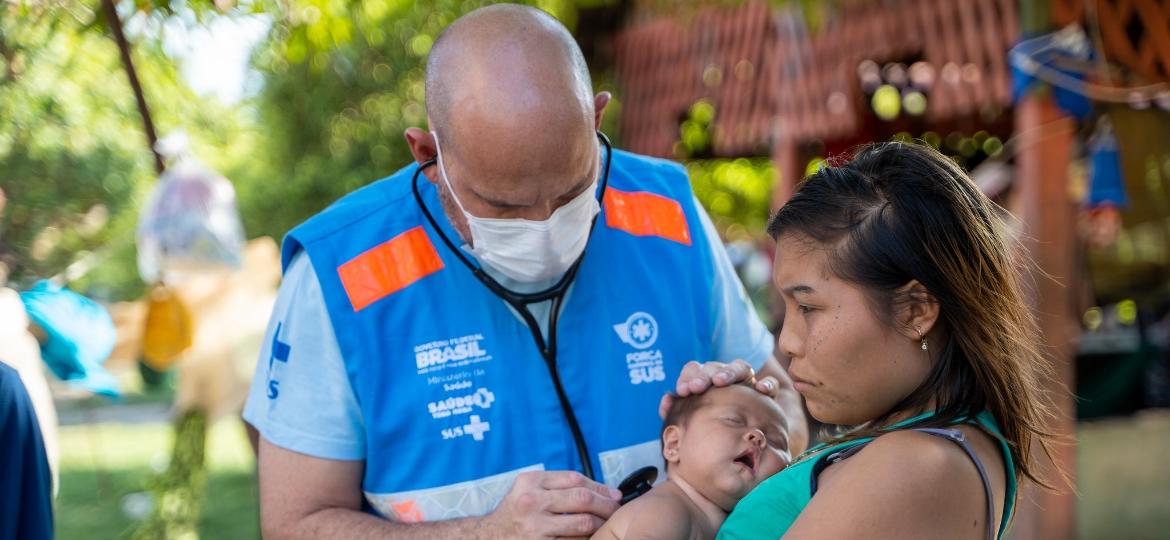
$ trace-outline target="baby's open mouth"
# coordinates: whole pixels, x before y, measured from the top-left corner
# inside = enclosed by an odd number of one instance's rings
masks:
[[[756,457],[755,452],[749,449],[735,459],[734,462],[742,464],[747,467],[750,471],[754,473],[755,469]]]

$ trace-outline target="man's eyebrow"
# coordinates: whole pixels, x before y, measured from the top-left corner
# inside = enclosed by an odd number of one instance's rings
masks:
[[[470,191],[479,199],[495,207],[506,209],[521,209],[531,205],[502,200],[484,194],[468,186],[464,188]]]
[[[478,197],[492,206],[504,209],[521,209],[526,208],[531,205],[521,204],[505,201],[482,195],[477,193]]]
[[[781,289],[786,293],[790,295],[801,294],[810,294],[815,292],[815,289],[809,286],[805,285],[794,285]]]
[[[495,207],[505,209],[522,209],[532,205],[506,201],[482,194],[475,190],[471,190],[479,199]],[[556,201],[559,201],[572,198],[579,194],[584,189],[588,189],[588,185],[591,185],[592,179],[590,175],[586,175],[583,179],[569,189],[569,190],[555,198]]]
[[[556,200],[560,200],[569,199],[578,195],[584,190],[588,189],[589,186],[592,185],[594,175],[586,174],[580,181],[567,191],[556,198]]]

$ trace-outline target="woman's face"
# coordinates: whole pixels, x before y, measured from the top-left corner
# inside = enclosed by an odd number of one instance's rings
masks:
[[[786,234],[780,237],[777,250],[774,280],[785,301],[785,318],[778,342],[779,350],[791,358],[789,370],[797,391],[801,393],[812,416],[823,423],[853,425],[870,421],[887,412],[922,383],[929,372],[930,360],[912,329],[904,333],[884,323],[873,313],[862,289],[833,276],[829,268],[827,248],[802,235]]]

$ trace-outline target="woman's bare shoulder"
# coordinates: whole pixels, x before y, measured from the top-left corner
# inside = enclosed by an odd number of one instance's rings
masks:
[[[819,480],[817,493],[790,530],[795,536],[848,538],[896,536],[903,537],[965,537],[964,527],[980,535],[984,529],[979,525],[986,520],[983,486],[975,468],[962,448],[949,440],[923,433],[906,430],[882,435],[848,459],[828,467]]]

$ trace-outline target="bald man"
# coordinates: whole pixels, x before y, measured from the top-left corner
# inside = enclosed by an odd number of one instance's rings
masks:
[[[613,150],[598,130],[609,94],[593,95],[585,60],[571,36],[556,20],[532,8],[500,4],[475,11],[454,22],[436,41],[427,63],[428,132],[413,127],[404,134],[417,163],[349,195],[290,232],[283,245],[284,278],[244,415],[261,433],[259,465],[262,527],[267,538],[587,538],[618,508],[620,482],[644,466],[662,467],[659,411],[673,393],[683,395],[757,376],[757,388],[792,410],[790,451],[799,453],[808,439],[789,381],[773,357],[774,343],[749,304],[712,226],[691,192],[684,169],[676,164]]]

